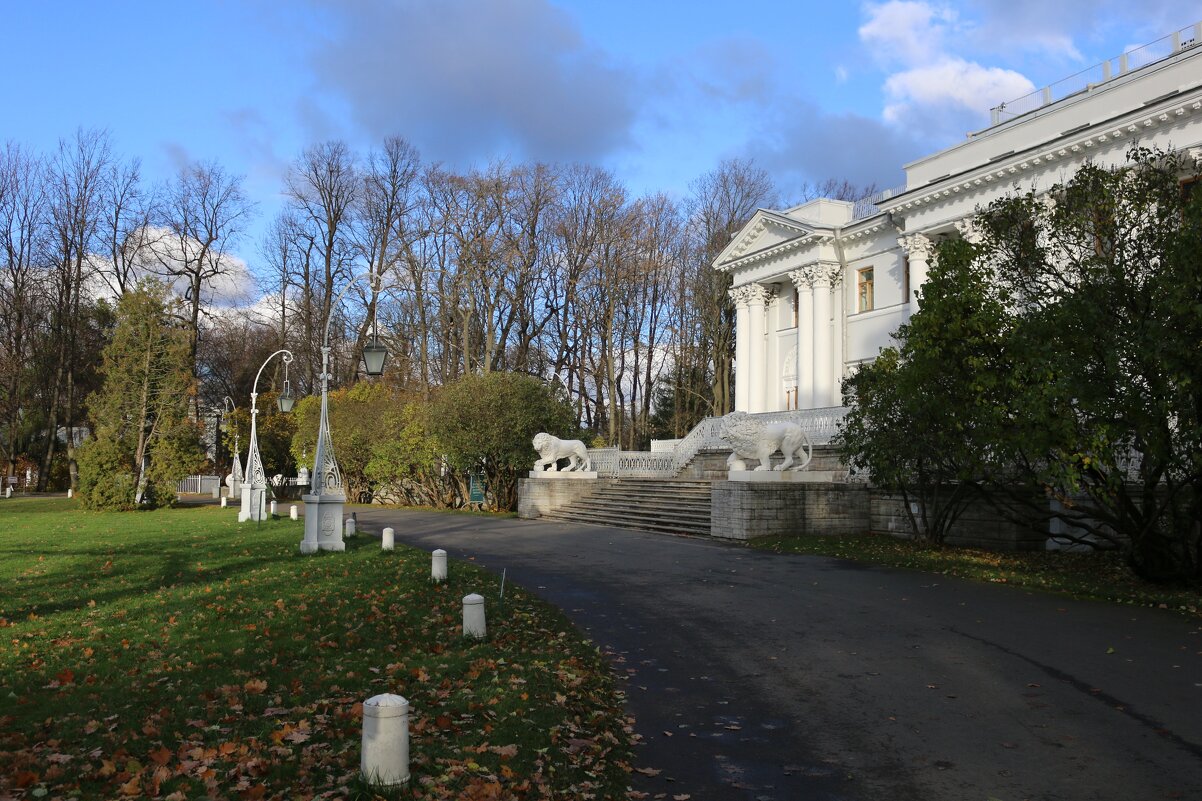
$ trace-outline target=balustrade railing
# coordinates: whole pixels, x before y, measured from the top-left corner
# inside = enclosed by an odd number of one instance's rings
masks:
[[[991,109],[991,126],[1000,124],[1076,94],[1088,92],[1109,81],[1202,43],[1202,21],[1154,41],[1087,68],[1073,75],[1045,86],[1027,95],[1001,104]]]
[[[670,451],[647,452],[639,451],[623,451],[615,447],[588,449],[593,470],[603,477],[646,477],[665,478],[674,476],[702,450],[730,448],[722,436],[722,417],[706,417]],[[839,422],[847,413],[847,407],[840,406],[805,410],[771,412],[752,414],[754,418],[766,423],[781,422],[794,422],[800,425],[815,446],[828,445],[837,431]]]

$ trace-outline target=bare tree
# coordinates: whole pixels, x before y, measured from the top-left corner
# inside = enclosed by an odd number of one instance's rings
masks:
[[[98,266],[98,271],[114,294],[120,296],[132,290],[142,272],[148,271],[154,258],[154,248],[166,232],[157,225],[157,197],[142,184],[139,158],[126,162],[112,161],[105,172],[102,193],[102,204],[104,219],[99,229],[100,251],[107,263]]]
[[[48,207],[42,160],[9,142],[0,153],[0,256],[3,260],[0,275],[0,393],[0,418],[3,422],[4,436],[0,443],[7,466],[6,475],[15,476],[17,457],[21,448],[20,435],[22,410],[30,404],[24,366],[30,358],[34,334],[45,310],[44,304],[38,302],[36,289],[39,260],[48,243]]]
[[[775,204],[776,191],[767,172],[747,160],[726,160],[715,170],[702,176],[692,184],[690,223],[697,285],[694,298],[701,313],[701,342],[711,369],[712,414],[723,415],[733,410],[734,306],[728,295],[731,277],[713,270],[712,262],[757,209]]]
[[[57,446],[59,426],[67,428],[66,444],[72,488],[77,486],[77,470],[74,457],[74,427],[78,410],[75,390],[77,357],[76,349],[86,280],[91,274],[91,255],[103,214],[102,199],[104,176],[111,162],[109,138],[106,132],[80,129],[71,140],[61,140],[48,169],[49,208],[52,233],[49,256],[52,290],[55,302],[51,325],[55,354],[54,377],[48,394],[47,441],[40,465],[37,489],[44,492]]]
[[[292,204],[303,237],[310,240],[314,262],[306,278],[317,301],[319,314],[314,327],[323,332],[329,318],[338,311],[332,308],[339,282],[348,278],[352,263],[358,252],[353,240],[353,218],[356,198],[361,190],[361,183],[352,153],[342,141],[330,141],[305,150],[286,177],[286,193]],[[333,361],[330,369],[337,370]]]
[[[160,271],[183,284],[189,337],[189,349],[194,378],[200,374],[197,356],[201,330],[201,316],[206,307],[205,293],[211,291],[215,280],[231,271],[236,263],[229,250],[236,242],[254,209],[242,190],[241,177],[228,175],[218,164],[197,162],[183,168],[167,188],[164,204],[164,221],[167,234],[156,241],[154,251]],[[197,419],[201,416],[198,396],[194,408]]]

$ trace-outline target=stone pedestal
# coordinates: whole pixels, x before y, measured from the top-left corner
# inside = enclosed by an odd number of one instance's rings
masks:
[[[730,470],[728,474],[728,481],[756,483],[828,483],[842,477],[837,471],[778,471]]]
[[[249,483],[242,483],[240,487],[241,508],[238,519],[240,523],[249,520],[259,521],[266,517],[266,486],[257,487]]]
[[[487,630],[484,603],[484,599],[481,595],[472,593],[463,598],[463,633],[466,638],[482,639],[487,636]]]
[[[341,494],[303,495],[302,498],[306,505],[305,514],[305,533],[300,548],[301,552],[307,554],[315,553],[319,550],[345,551],[345,544],[343,538],[343,514],[346,495]]]
[[[554,471],[540,470],[538,471],[530,471],[528,475],[532,479],[557,479],[580,480],[593,480],[598,478],[598,473],[595,471]]]
[[[404,697],[392,694],[380,694],[362,703],[363,723],[361,749],[361,773],[364,781],[370,785],[389,786],[404,784],[410,780],[409,763],[409,738],[408,723],[409,703]]]

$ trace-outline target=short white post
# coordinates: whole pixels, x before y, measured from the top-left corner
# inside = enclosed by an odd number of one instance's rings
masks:
[[[409,736],[408,723],[409,703],[404,697],[393,694],[382,694],[372,697],[363,703],[363,719],[361,759],[361,773],[364,781],[370,785],[385,786],[404,784],[409,781]]]
[[[228,504],[228,497],[223,496],[220,500],[220,508],[227,508]]]
[[[5,498],[11,498],[12,494],[12,489],[11,485],[6,488]]]
[[[290,519],[294,521],[298,519],[298,506],[294,504],[290,508]]]
[[[485,638],[487,633],[484,603],[484,599],[481,595],[472,593],[463,598],[463,633],[465,637],[471,637],[479,639]]]
[[[394,550],[394,529],[391,527],[387,527],[383,529],[382,536],[382,550]]]
[[[70,499],[73,497],[73,490],[72,488],[68,488],[67,493],[67,498]]]
[[[344,528],[344,537],[352,537],[356,532],[356,522],[353,517],[345,519]]]
[[[436,549],[432,554],[431,579],[436,582],[443,582],[447,580],[447,554],[445,550],[441,549]]]
[[[275,499],[270,502],[270,515],[274,518],[277,514],[277,503]]]

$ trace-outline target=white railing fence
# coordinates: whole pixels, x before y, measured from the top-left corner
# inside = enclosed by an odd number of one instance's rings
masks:
[[[729,449],[722,435],[722,417],[706,417],[670,450],[652,452],[622,451],[615,447],[588,449],[593,468],[600,477],[673,477],[703,449]],[[847,414],[848,408],[840,406],[806,410],[757,413],[751,416],[765,423],[789,421],[799,424],[815,446],[828,445],[837,431],[839,422]]]
[[[177,494],[207,494],[211,495],[215,487],[221,487],[222,477],[214,475],[192,475],[180,480],[177,486]]]
[[[1001,104],[991,109],[991,126],[999,124],[1078,93],[1088,92],[1100,85],[1125,74],[1169,57],[1186,49],[1202,44],[1202,21],[1137,48],[1129,50],[1118,56],[1087,68],[1073,75],[1043,87],[1027,95]]]

